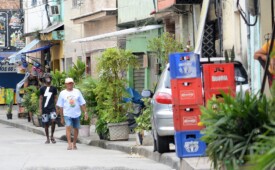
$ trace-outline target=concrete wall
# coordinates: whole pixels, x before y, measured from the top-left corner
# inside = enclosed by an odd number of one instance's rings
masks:
[[[116,8],[116,0],[102,0],[100,1],[92,0],[86,1],[82,1],[83,3],[76,7],[72,7],[72,1],[65,1],[65,32],[64,55],[65,58],[72,58],[74,63],[80,56],[85,63],[87,57],[91,57],[91,75],[96,77],[96,70],[95,72],[96,64],[96,58],[101,55],[101,54],[106,48],[115,47],[117,46],[117,38],[113,38],[105,40],[101,40],[89,42],[77,43],[71,43],[71,41],[80,38],[98,35],[111,32],[118,31],[116,26],[117,22],[116,20],[116,16],[111,16],[101,20],[84,22],[83,24],[73,24],[71,19],[82,15],[87,14],[106,9],[112,9]]]
[[[65,37],[63,47],[64,47],[64,51],[63,58],[65,59],[65,63],[63,63],[61,64],[68,65],[66,64],[72,65],[68,63],[67,62],[67,58],[73,58],[76,62],[77,57],[83,55],[80,43],[71,43],[71,41],[79,38],[83,37],[84,33],[83,32],[83,25],[79,24],[73,24],[73,21],[70,19],[76,16],[80,15],[80,9],[78,8],[74,8],[72,5],[72,1],[64,1],[64,27]],[[63,67],[61,67],[62,71],[64,71],[66,70],[63,70]]]
[[[128,0],[118,0],[118,24],[119,24],[136,21],[141,20],[148,19],[152,17],[150,14],[154,9],[154,5],[152,0],[136,0],[132,1]]]
[[[45,5],[33,6],[31,5],[31,1],[25,0],[23,1],[23,5],[25,13],[25,27],[24,32],[27,33],[38,31],[46,28],[48,25],[47,17],[45,9]],[[38,4],[42,3],[42,0],[37,0]]]

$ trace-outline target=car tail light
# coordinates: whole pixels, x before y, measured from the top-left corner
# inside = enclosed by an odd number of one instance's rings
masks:
[[[160,103],[161,104],[172,104],[172,98],[170,94],[169,93],[159,92],[156,96],[155,98],[156,102]]]

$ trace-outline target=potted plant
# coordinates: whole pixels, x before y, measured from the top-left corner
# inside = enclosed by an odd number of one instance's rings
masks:
[[[88,120],[85,120],[83,114],[81,117],[81,122],[80,120],[81,125],[80,132],[80,136],[89,136],[90,134],[90,128],[91,120],[92,116],[96,116],[97,114],[96,109],[95,109],[97,104],[96,99],[96,93],[95,95],[94,90],[96,87],[96,82],[93,78],[89,77],[85,77],[82,81],[79,81],[79,84],[76,85],[78,89],[82,92],[84,99],[85,97],[86,102],[86,106],[89,117]],[[81,135],[82,133],[83,131],[83,135]]]
[[[9,105],[8,103],[7,115],[7,119],[12,119],[12,113],[13,101],[10,101]]]
[[[27,113],[28,111],[28,120],[29,122],[33,119],[32,117],[33,115],[32,104],[35,104],[30,100],[33,93],[35,93],[38,97],[39,93],[39,89],[38,91],[37,87],[33,86],[29,86],[29,87],[24,88],[24,94],[22,100],[22,105],[25,109]],[[37,99],[38,101],[38,98]]]
[[[240,92],[235,98],[223,93],[222,95],[223,99],[221,100],[214,98],[208,102],[206,107],[201,107],[202,114],[201,117],[201,122],[207,127],[201,132],[205,135],[201,139],[208,144],[206,152],[213,164],[215,169],[237,170],[246,166],[250,158],[251,148],[259,135],[265,132],[264,125],[270,122],[269,118],[271,113],[267,111],[270,109],[267,98],[264,96],[261,98],[256,95],[246,93],[244,97]]]
[[[87,137],[90,136],[90,127],[91,121],[90,116],[91,118],[91,114],[92,113],[88,112],[88,118],[86,121],[85,118],[84,114],[81,114],[80,120],[80,124],[81,126],[79,130],[79,136],[83,137]]]
[[[124,103],[122,99],[125,96],[127,96],[127,93],[125,89],[127,80],[126,77],[126,72],[129,67],[137,67],[137,58],[130,51],[114,48],[110,48],[105,51],[102,56],[98,59],[97,70],[99,74],[98,84],[95,90],[96,95],[97,106],[97,110],[100,118],[108,115],[105,120],[108,125],[110,136],[110,140],[128,140],[129,136],[129,130],[128,125],[126,113],[127,114],[129,103]]]
[[[6,89],[5,92],[5,97],[6,103],[8,107],[7,112],[7,119],[12,119],[12,110],[14,99],[14,90],[12,89]]]
[[[39,121],[39,117],[41,119],[38,112],[39,108],[39,99],[38,94],[34,93],[32,93],[31,96],[30,101],[31,103],[29,107],[29,111],[32,113],[33,123],[35,126],[39,127],[42,125],[39,123],[43,121]]]
[[[264,125],[264,128],[263,133],[259,133],[261,134],[257,136],[255,143],[252,145],[251,150],[253,150],[250,161],[251,162],[248,163],[256,165],[252,168],[257,169],[270,170],[275,169],[275,156],[274,158],[275,152],[275,102],[275,84],[274,82],[271,91],[272,96],[269,100],[268,105],[269,106],[267,111],[268,113],[270,122]]]

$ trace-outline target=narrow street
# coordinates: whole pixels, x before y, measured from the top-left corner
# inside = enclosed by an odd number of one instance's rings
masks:
[[[1,138],[0,143],[0,164],[1,170],[15,170],[50,169],[68,169],[72,170],[75,169],[79,170],[82,169],[105,170],[126,170],[130,169],[143,170],[167,170],[172,169],[167,166],[142,157],[137,155],[129,155],[118,151],[108,150],[82,144],[78,144],[78,150],[66,150],[67,146],[66,142],[58,140],[56,144],[44,144],[45,140],[44,136],[39,135],[21,130],[7,125],[0,124],[0,134]]]

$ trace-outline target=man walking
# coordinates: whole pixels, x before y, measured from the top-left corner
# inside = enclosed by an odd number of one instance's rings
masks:
[[[70,150],[74,149],[75,151],[77,148],[76,143],[78,135],[78,130],[80,127],[80,123],[81,109],[83,113],[84,112],[86,121],[88,119],[88,115],[86,111],[86,102],[83,97],[81,93],[78,89],[73,88],[74,86],[74,82],[72,78],[67,78],[66,77],[65,82],[66,89],[62,91],[61,92],[58,98],[57,105],[60,109],[61,119],[61,123],[64,124],[64,120],[65,120],[66,130],[66,134],[68,145],[67,149]],[[71,126],[74,130],[74,134],[73,143],[71,143]]]
[[[47,139],[45,143],[48,144],[49,144],[51,140],[52,143],[56,143],[54,136],[55,126],[55,120],[57,116],[55,106],[55,104],[57,100],[57,88],[53,86],[51,86],[52,76],[48,73],[47,72],[44,76],[44,81],[45,85],[40,88],[40,93],[39,104],[40,114],[42,114],[42,122],[44,123],[45,127],[45,131]],[[51,125],[51,136],[49,139],[49,130],[48,130],[50,123]]]

